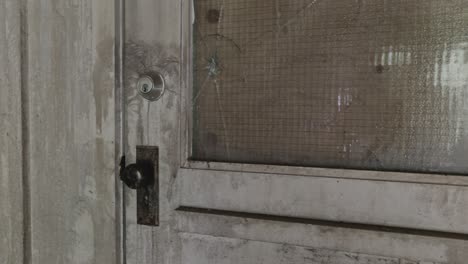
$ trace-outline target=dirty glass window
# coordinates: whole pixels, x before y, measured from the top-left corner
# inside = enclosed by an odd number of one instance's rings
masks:
[[[468,0],[386,0],[194,0],[195,21],[193,27],[194,40],[193,91],[193,159],[216,161],[401,171],[434,172],[468,174]]]

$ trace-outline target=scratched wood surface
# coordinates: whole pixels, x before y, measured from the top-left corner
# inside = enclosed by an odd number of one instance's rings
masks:
[[[26,173],[30,186],[28,195],[30,230],[26,243],[30,244],[30,252],[25,253],[28,263],[116,263],[115,178],[114,172],[115,156],[114,135],[115,131],[114,108],[114,0],[56,1],[52,0],[38,1],[24,1],[24,35],[25,43],[24,87],[27,96],[22,103],[26,106],[25,119],[28,164]]]
[[[125,126],[126,154],[130,162],[134,161],[136,145],[155,145],[160,147],[160,209],[161,225],[157,227],[136,226],[136,198],[134,192],[127,189],[125,193],[126,215],[126,261],[130,264],[168,263],[172,264],[239,263],[328,263],[332,264],[387,263],[410,264],[465,263],[468,244],[466,240],[394,233],[348,228],[255,219],[240,217],[181,212],[174,210],[182,205],[201,207],[207,209],[213,208],[237,210],[241,212],[277,214],[282,209],[288,209],[282,213],[290,215],[310,213],[307,204],[296,204],[294,199],[281,201],[276,206],[266,201],[266,197],[278,199],[294,196],[294,185],[303,188],[297,197],[311,195],[303,192],[308,187],[320,188],[319,181],[291,181],[291,188],[285,188],[276,197],[271,183],[282,179],[277,175],[269,174],[271,181],[266,180],[266,175],[245,171],[241,173],[220,172],[233,167],[207,163],[207,167],[193,169],[184,175],[180,170],[182,151],[186,142],[180,142],[179,134],[189,135],[185,122],[185,110],[192,110],[183,108],[188,91],[190,77],[186,69],[188,58],[187,48],[190,44],[186,30],[191,25],[188,16],[191,10],[184,8],[192,1],[152,0],[127,1],[125,12],[125,69],[126,121]],[[323,192],[324,201],[331,202],[320,207],[320,197],[315,201],[318,208],[328,216],[342,216],[344,220],[351,221],[350,216],[360,220],[364,223],[372,223],[372,219],[389,215],[400,224],[410,222],[419,228],[414,219],[408,222],[404,211],[398,211],[399,204],[387,204],[377,216],[362,212],[373,206],[372,202],[384,204],[386,197],[379,197],[378,188],[385,190],[385,183],[376,183],[373,189],[369,182],[356,180],[350,186],[356,188],[351,201],[335,198],[331,192]],[[157,102],[147,102],[138,95],[135,85],[139,75],[151,70],[159,71],[165,76],[168,86],[168,92]],[[428,201],[424,205],[427,210],[433,209],[441,216],[450,217],[450,213],[436,206],[446,206],[451,200],[434,200],[430,197],[417,197]],[[444,191],[435,186],[418,192],[427,195],[432,190],[435,196],[444,198],[443,194],[450,193],[450,186]],[[332,178],[347,178],[343,170],[329,170],[323,175]],[[359,204],[359,192],[370,199],[364,204]],[[356,207],[340,211],[347,204],[352,204]],[[218,168],[218,172],[209,172],[212,164]],[[457,222],[459,228],[463,222],[460,214]],[[354,171],[354,178],[360,178],[359,173]],[[406,181],[405,177],[400,175],[399,181]],[[249,183],[254,183],[253,190],[249,189]],[[458,191],[459,187],[453,186],[452,191]],[[398,193],[404,193],[405,188],[400,188]],[[379,224],[385,223],[385,219],[380,218]],[[255,196],[257,186],[261,192]],[[448,181],[447,186],[457,185]],[[365,183],[363,188],[359,186],[359,182]],[[463,204],[464,194],[459,202]],[[285,180],[278,185],[289,183]]]
[[[165,0],[141,0],[139,1],[127,1],[125,8],[125,72],[126,118],[126,155],[130,162],[134,161],[136,145],[154,145],[159,147],[160,161],[159,172],[160,198],[160,226],[154,228],[136,225],[136,193],[131,190],[126,190],[125,202],[126,206],[126,234],[127,264],[156,263],[173,263],[178,252],[170,248],[177,235],[174,230],[173,210],[175,205],[175,195],[172,188],[178,167],[178,113],[180,101],[180,70],[180,10],[181,1]],[[148,102],[138,95],[135,85],[139,75],[143,74],[148,71],[158,71],[162,73],[165,79],[167,87],[166,92],[160,100],[155,102]]]
[[[468,186],[457,186],[345,179],[279,174],[275,175],[258,173],[248,173],[214,170],[203,170],[181,169],[178,175],[178,181],[180,188],[180,204],[186,207],[208,208],[239,212],[251,212],[272,215],[278,215],[376,225],[468,234],[468,212],[465,206],[468,202]]]
[[[0,115],[0,234],[0,263],[23,263],[23,221],[22,198],[22,159],[21,128],[21,68],[20,63],[21,59],[20,52],[20,5],[17,0],[0,1]]]
[[[249,241],[260,241],[277,244],[297,246],[314,249],[322,249],[370,255],[409,260],[419,263],[433,263],[465,263],[468,256],[468,242],[459,239],[425,236],[414,234],[406,234],[395,232],[387,232],[383,230],[361,230],[344,227],[302,223],[291,223],[275,220],[258,219],[230,216],[180,211],[177,218],[177,228],[180,233],[187,234],[203,234],[209,239],[216,237],[232,238]],[[340,262],[323,262],[335,264]]]
[[[263,264],[267,263],[274,264],[306,263],[313,264],[331,263],[348,264],[419,264],[422,262],[409,260],[403,258],[382,256],[376,255],[316,248],[310,248],[299,246],[280,243],[272,243],[239,239],[219,237],[215,237],[203,235],[181,233],[182,244],[181,257],[183,263],[194,263],[198,264],[207,263],[227,264],[236,263]],[[439,262],[425,261],[424,264],[436,264]]]

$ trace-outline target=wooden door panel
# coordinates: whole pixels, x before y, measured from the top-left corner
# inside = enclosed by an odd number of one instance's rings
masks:
[[[181,263],[202,264],[208,263],[225,264],[243,263],[256,264],[262,264],[266,263],[273,264],[307,263],[314,264],[319,264],[323,263],[332,264],[418,264],[422,263],[427,264],[449,263],[447,262],[437,262],[416,260],[359,253],[325,249],[319,248],[312,248],[280,243],[271,243],[265,242],[203,235],[182,233],[180,236],[182,241],[181,258]]]
[[[117,234],[115,194],[115,166],[114,51],[114,0],[92,1],[29,1],[7,0],[0,3],[0,134],[0,263],[12,264],[25,263],[117,263]]]
[[[22,107],[21,84],[21,61],[21,6],[18,0],[8,0],[0,2],[0,45],[2,48],[0,54],[0,169],[0,263],[23,263],[23,212],[22,208],[23,204],[22,153],[21,111]]]
[[[180,206],[191,207],[286,216],[386,226],[401,227],[468,234],[468,188],[463,186],[441,185],[414,183],[392,182],[290,175],[235,172],[231,171],[180,169],[178,178],[180,185]]]
[[[358,229],[341,226],[334,226],[323,223],[294,223],[269,219],[269,220],[209,213],[179,211],[177,219],[177,230],[182,233],[202,234],[214,237],[222,237],[239,239],[251,241],[260,241],[279,244],[286,244],[312,248],[317,248],[382,256],[406,259],[447,263],[464,263],[468,256],[468,243],[466,239],[432,236],[417,234],[407,234],[385,230],[372,230]]]
[[[114,38],[114,0],[92,1],[23,1],[23,60],[23,88],[25,92],[23,117],[25,153],[25,176],[28,182],[25,199],[29,200],[25,210],[28,219],[25,240],[29,249],[27,263],[117,263],[117,234],[115,193],[116,189],[115,164],[117,159],[115,155]]]

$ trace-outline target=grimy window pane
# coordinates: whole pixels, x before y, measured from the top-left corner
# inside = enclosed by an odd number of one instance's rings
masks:
[[[468,0],[194,0],[195,17],[194,34],[193,159],[199,160],[379,170],[431,172],[468,174]]]

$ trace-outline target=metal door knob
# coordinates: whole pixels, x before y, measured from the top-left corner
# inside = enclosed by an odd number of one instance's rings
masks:
[[[138,189],[143,187],[148,186],[151,184],[151,179],[148,178],[146,173],[144,173],[145,169],[140,166],[136,164],[130,164],[127,166],[125,166],[125,157],[122,157],[120,164],[120,178],[129,188],[134,189]]]
[[[130,189],[136,189],[137,215],[137,223],[142,225],[157,226],[159,225],[159,148],[155,146],[136,146],[136,164],[130,164],[126,166],[126,161],[125,156],[122,156],[120,163],[120,178]]]

